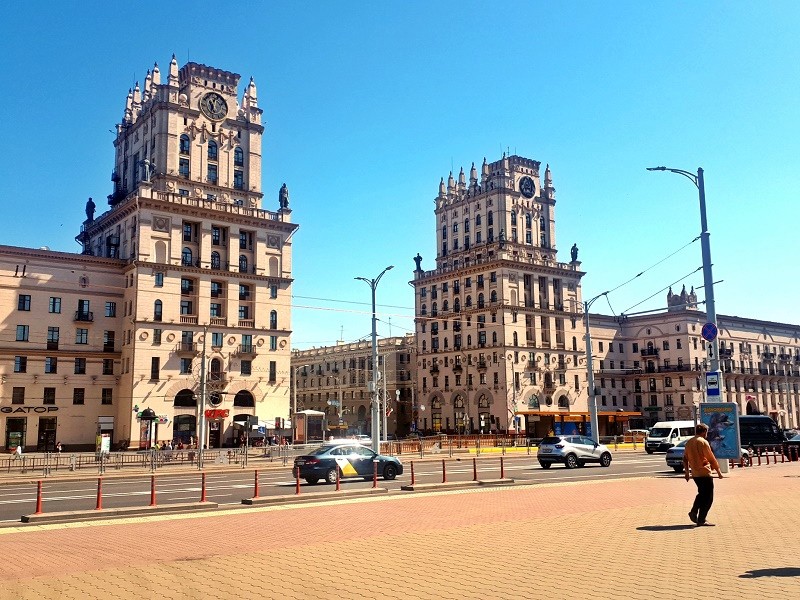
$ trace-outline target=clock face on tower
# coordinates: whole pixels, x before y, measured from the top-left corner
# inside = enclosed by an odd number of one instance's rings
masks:
[[[533,181],[530,177],[526,176],[520,180],[520,193],[527,198],[532,198],[535,193],[535,185]]]
[[[225,100],[219,93],[211,92],[203,96],[200,101],[200,109],[204,115],[213,120],[221,120],[226,116],[228,108]]]

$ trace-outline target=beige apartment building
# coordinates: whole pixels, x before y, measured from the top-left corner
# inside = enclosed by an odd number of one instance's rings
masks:
[[[173,56],[164,83],[158,65],[148,72],[143,86],[128,91],[123,117],[116,129],[113,187],[106,209],[96,216],[97,206],[90,198],[77,240],[83,248],[80,254],[0,246],[3,339],[0,348],[0,443],[3,448],[52,449],[57,441],[72,449],[94,447],[98,435],[105,434],[115,447],[143,448],[157,441],[181,439],[197,443],[201,418],[207,422],[205,444],[212,448],[235,443],[257,422],[264,431],[272,428],[275,418],[289,418],[292,262],[290,239],[298,226],[292,222],[286,185],[269,198],[270,208],[263,208],[261,181],[262,113],[252,77],[240,97],[238,74],[191,62],[180,68]]]
[[[372,400],[367,383],[372,381],[372,341],[340,344],[305,350],[296,350],[292,354],[293,392],[297,410],[314,410],[326,413],[328,428],[332,435],[371,435],[371,412]],[[420,408],[415,401],[414,335],[378,339],[378,361],[380,410],[386,414],[387,433],[404,436],[415,429],[415,417],[419,418]]]

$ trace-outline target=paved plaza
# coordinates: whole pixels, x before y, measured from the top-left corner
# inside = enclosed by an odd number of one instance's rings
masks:
[[[718,526],[695,529],[686,517],[696,486],[675,475],[575,483],[534,485],[345,500],[323,504],[234,509],[209,514],[157,516],[86,524],[27,526],[0,529],[0,599],[222,599],[271,598],[304,599],[487,598],[517,599],[698,598],[800,598],[800,462],[734,470],[716,485],[716,502],[708,518]]]

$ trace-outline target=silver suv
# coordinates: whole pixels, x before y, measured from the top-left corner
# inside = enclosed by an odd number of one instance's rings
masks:
[[[537,458],[541,467],[547,469],[555,462],[562,463],[568,468],[582,467],[588,462],[595,462],[605,467],[609,467],[613,457],[605,445],[595,443],[590,437],[577,435],[570,436],[549,436],[544,438],[538,446]]]

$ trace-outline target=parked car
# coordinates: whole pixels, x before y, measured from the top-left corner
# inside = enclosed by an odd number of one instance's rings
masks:
[[[574,435],[570,436],[550,436],[543,438],[538,448],[537,459],[542,468],[548,469],[555,462],[564,464],[566,468],[582,467],[589,462],[596,462],[605,467],[609,467],[612,460],[612,454],[605,445],[599,444],[587,436]]]
[[[675,472],[680,473],[684,471],[683,461],[685,450],[685,445],[688,440],[685,440],[674,446],[668,449],[666,455],[666,465],[673,468]],[[741,459],[744,466],[750,466],[752,462],[752,454],[749,449],[742,447],[741,450]]]
[[[630,429],[625,432],[624,436],[629,437],[638,442],[643,442],[649,433],[649,429]]]
[[[374,452],[369,448],[353,440],[343,440],[326,443],[308,454],[294,458],[293,475],[306,480],[311,485],[316,484],[320,479],[324,479],[327,483],[335,483],[338,475],[341,479],[350,478],[360,478],[369,479],[373,478],[374,461],[377,460],[377,474],[385,480],[392,480],[403,473],[403,466],[400,460],[392,456],[381,455]]]
[[[790,437],[785,443],[786,453],[791,460],[795,460],[800,454],[800,434]]]
[[[741,445],[750,449],[771,448],[783,445],[786,441],[786,437],[783,432],[779,429],[775,421],[766,415],[743,415],[739,417],[740,443]]]

